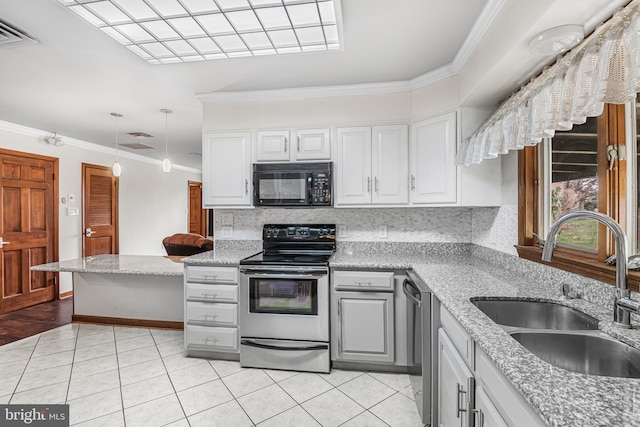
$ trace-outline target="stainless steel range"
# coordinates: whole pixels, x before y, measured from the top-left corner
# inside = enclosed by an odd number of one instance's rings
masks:
[[[330,372],[329,292],[329,260],[335,251],[335,224],[308,224],[304,225],[282,224],[268,224],[263,226],[263,252],[240,261],[240,335],[240,366],[318,372]]]

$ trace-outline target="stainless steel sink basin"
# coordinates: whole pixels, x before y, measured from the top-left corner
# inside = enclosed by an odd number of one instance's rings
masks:
[[[569,330],[598,330],[598,320],[577,310],[556,303],[519,300],[475,300],[471,302],[495,322],[501,325],[523,328],[538,329]]]
[[[621,342],[593,335],[572,334],[553,332],[549,333],[539,332],[513,332],[512,337],[534,354],[543,360],[558,367],[571,371],[585,374],[629,378],[640,378],[640,351]]]

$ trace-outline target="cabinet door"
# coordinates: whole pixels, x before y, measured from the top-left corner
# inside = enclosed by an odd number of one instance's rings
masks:
[[[474,403],[473,395],[475,391],[474,376],[456,350],[444,330],[440,327],[439,334],[438,395],[438,407],[439,425],[443,427],[465,427],[469,425],[468,418]]]
[[[344,360],[366,362],[380,362],[393,363],[395,355],[394,350],[394,293],[356,292],[336,292],[337,312],[338,317],[336,338],[337,350],[336,360]]]
[[[371,127],[355,127],[351,128],[337,128],[336,186],[337,190],[336,205],[359,205],[371,203],[371,131]]]
[[[372,130],[373,137],[372,146],[372,177],[373,183],[372,204],[403,204],[408,203],[408,131],[406,125],[391,125],[389,126],[374,126]]]
[[[440,116],[422,121],[412,125],[412,136],[410,144],[410,150],[411,154],[410,173],[411,202],[415,204],[440,203],[455,203],[457,199],[457,168],[455,164],[455,159],[457,139],[456,134],[456,113],[452,112]]]
[[[297,130],[295,140],[296,145],[294,153],[296,160],[331,160],[331,152],[330,148],[331,144],[330,137],[330,129],[326,128],[321,129],[309,129]]]
[[[233,133],[205,133],[203,143],[203,203],[206,207],[229,206],[251,206],[251,151],[251,136],[249,132],[235,132]]]
[[[476,422],[475,427],[507,427],[507,424],[500,414],[498,410],[485,392],[483,388],[478,386],[476,389],[475,401],[476,415]]]
[[[288,131],[258,131],[256,134],[256,161],[288,161],[290,158],[290,132]]]

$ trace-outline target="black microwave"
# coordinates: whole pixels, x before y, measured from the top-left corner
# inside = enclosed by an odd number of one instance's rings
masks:
[[[291,207],[332,206],[332,162],[324,163],[285,163],[253,164],[253,196],[254,206],[287,206]]]

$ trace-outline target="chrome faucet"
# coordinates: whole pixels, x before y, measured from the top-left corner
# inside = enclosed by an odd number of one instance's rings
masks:
[[[561,227],[566,223],[573,220],[582,219],[592,219],[604,225],[612,231],[614,237],[616,249],[616,282],[613,324],[623,328],[631,328],[631,312],[640,313],[640,302],[631,299],[629,290],[627,284],[628,268],[627,247],[627,238],[624,231],[617,222],[607,215],[591,211],[581,211],[575,211],[564,215],[553,223],[547,237],[542,254],[542,260],[548,262],[552,261],[552,256],[555,245],[555,239]]]

